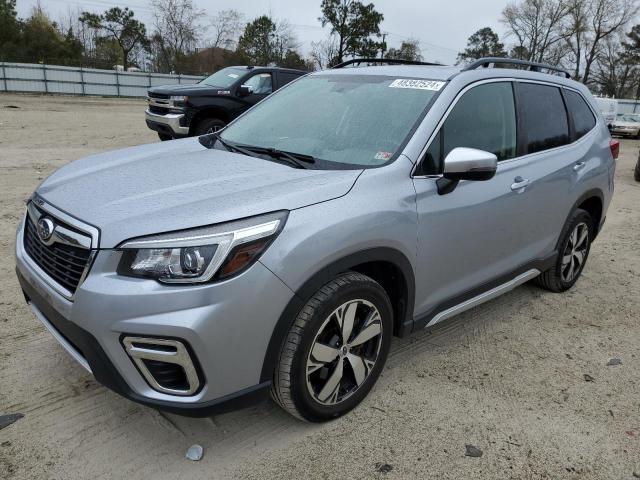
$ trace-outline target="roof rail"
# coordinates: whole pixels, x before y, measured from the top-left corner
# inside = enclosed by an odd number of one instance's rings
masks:
[[[338,69],[346,67],[350,65],[370,64],[404,65],[414,65],[437,66],[441,66],[441,64],[399,59],[379,58],[356,58],[349,60],[345,61],[331,68]]]
[[[482,58],[475,61],[463,68],[462,71],[474,70],[481,67],[487,68],[491,65],[503,64],[528,66],[530,71],[540,72],[542,69],[563,74],[566,78],[571,79],[571,74],[562,68],[546,64],[516,59],[497,57],[485,57],[487,58]]]

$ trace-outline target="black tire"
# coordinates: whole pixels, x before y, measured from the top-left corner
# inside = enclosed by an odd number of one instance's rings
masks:
[[[640,182],[640,157],[635,167],[634,173],[634,177],[635,181]]]
[[[576,209],[568,219],[561,233],[558,245],[558,254],[554,266],[541,274],[536,279],[536,283],[540,286],[550,291],[558,293],[563,292],[571,288],[576,282],[580,276],[588,259],[591,243],[594,237],[594,223],[592,218],[586,210]],[[582,261],[577,268],[572,267],[575,263],[568,266],[563,265],[563,261],[567,256],[571,256],[571,262],[577,261],[572,251],[572,234],[581,225],[585,225],[588,233],[585,242],[585,248],[582,254]],[[571,277],[567,278],[570,268],[574,268]]]
[[[197,136],[204,135],[218,131],[226,126],[226,122],[220,119],[216,118],[205,118],[198,122],[195,128],[195,133]]]
[[[170,135],[158,132],[158,136],[161,141],[168,141],[174,139]]]
[[[370,391],[383,369],[389,350],[393,328],[392,307],[385,290],[371,278],[355,272],[345,272],[326,284],[315,293],[298,314],[281,349],[278,365],[274,374],[271,392],[273,399],[285,410],[299,419],[312,422],[323,422],[343,415],[358,405]],[[338,326],[336,313],[342,306],[355,304],[353,328],[345,345],[341,345],[341,329],[330,338],[337,340],[335,348],[340,354],[333,361],[317,362],[320,366],[309,375],[309,383],[315,377],[321,383],[324,373],[329,379],[336,372],[338,362],[343,362],[340,371],[344,372],[329,400],[333,404],[323,404],[319,398],[323,391],[313,392],[313,387],[308,386],[307,369],[312,360],[311,349],[319,343],[328,344],[320,339],[327,331]],[[367,372],[359,384],[350,357],[352,351],[361,360],[367,357],[367,349],[371,350],[372,345],[377,351],[374,363],[365,367],[361,372]],[[353,346],[366,327],[371,327],[372,323],[365,324],[364,318],[374,318],[372,305],[377,309],[380,321],[373,322],[380,328],[380,338],[373,337],[357,346]],[[344,388],[343,398],[339,399],[340,393]],[[349,306],[341,311],[346,312]],[[327,379],[325,387],[330,383]]]

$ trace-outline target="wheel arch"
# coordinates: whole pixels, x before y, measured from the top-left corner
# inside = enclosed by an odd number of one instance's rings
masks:
[[[189,134],[194,135],[198,124],[203,120],[209,118],[217,118],[229,124],[230,119],[229,115],[223,108],[217,107],[208,107],[197,112],[191,119],[189,127]]]
[[[598,235],[602,222],[602,217],[604,205],[604,197],[603,192],[599,189],[591,189],[584,193],[574,204],[571,210],[571,213],[577,209],[581,209],[587,211],[593,220],[594,226],[594,239]]]
[[[339,274],[351,270],[369,276],[381,284],[391,299],[394,312],[394,336],[403,336],[412,331],[413,323],[413,311],[415,291],[415,277],[411,263],[403,253],[395,249],[386,247],[380,247],[365,250],[346,256],[324,267],[309,278],[298,288],[280,316],[272,333],[263,362],[260,379],[261,382],[270,381],[277,364],[280,351],[283,343],[298,313],[315,292]]]

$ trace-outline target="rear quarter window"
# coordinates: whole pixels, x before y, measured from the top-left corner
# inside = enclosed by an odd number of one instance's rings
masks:
[[[576,140],[582,137],[595,127],[596,121],[592,111],[589,107],[586,102],[580,94],[569,90],[565,90],[565,97],[568,111],[573,121]]]
[[[519,114],[522,155],[529,154],[565,145],[570,142],[569,125],[564,102],[559,88],[540,84],[517,82],[516,91]]]

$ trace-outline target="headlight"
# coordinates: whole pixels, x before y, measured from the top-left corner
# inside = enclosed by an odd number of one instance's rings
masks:
[[[164,283],[200,283],[215,279],[228,278],[245,270],[258,259],[260,255],[277,236],[281,232],[289,212],[282,211],[218,225],[139,238],[128,241],[117,247],[124,252],[116,271],[121,275],[146,278],[152,278]]]
[[[170,96],[169,100],[174,108],[180,108],[185,107],[189,97],[187,96]]]

